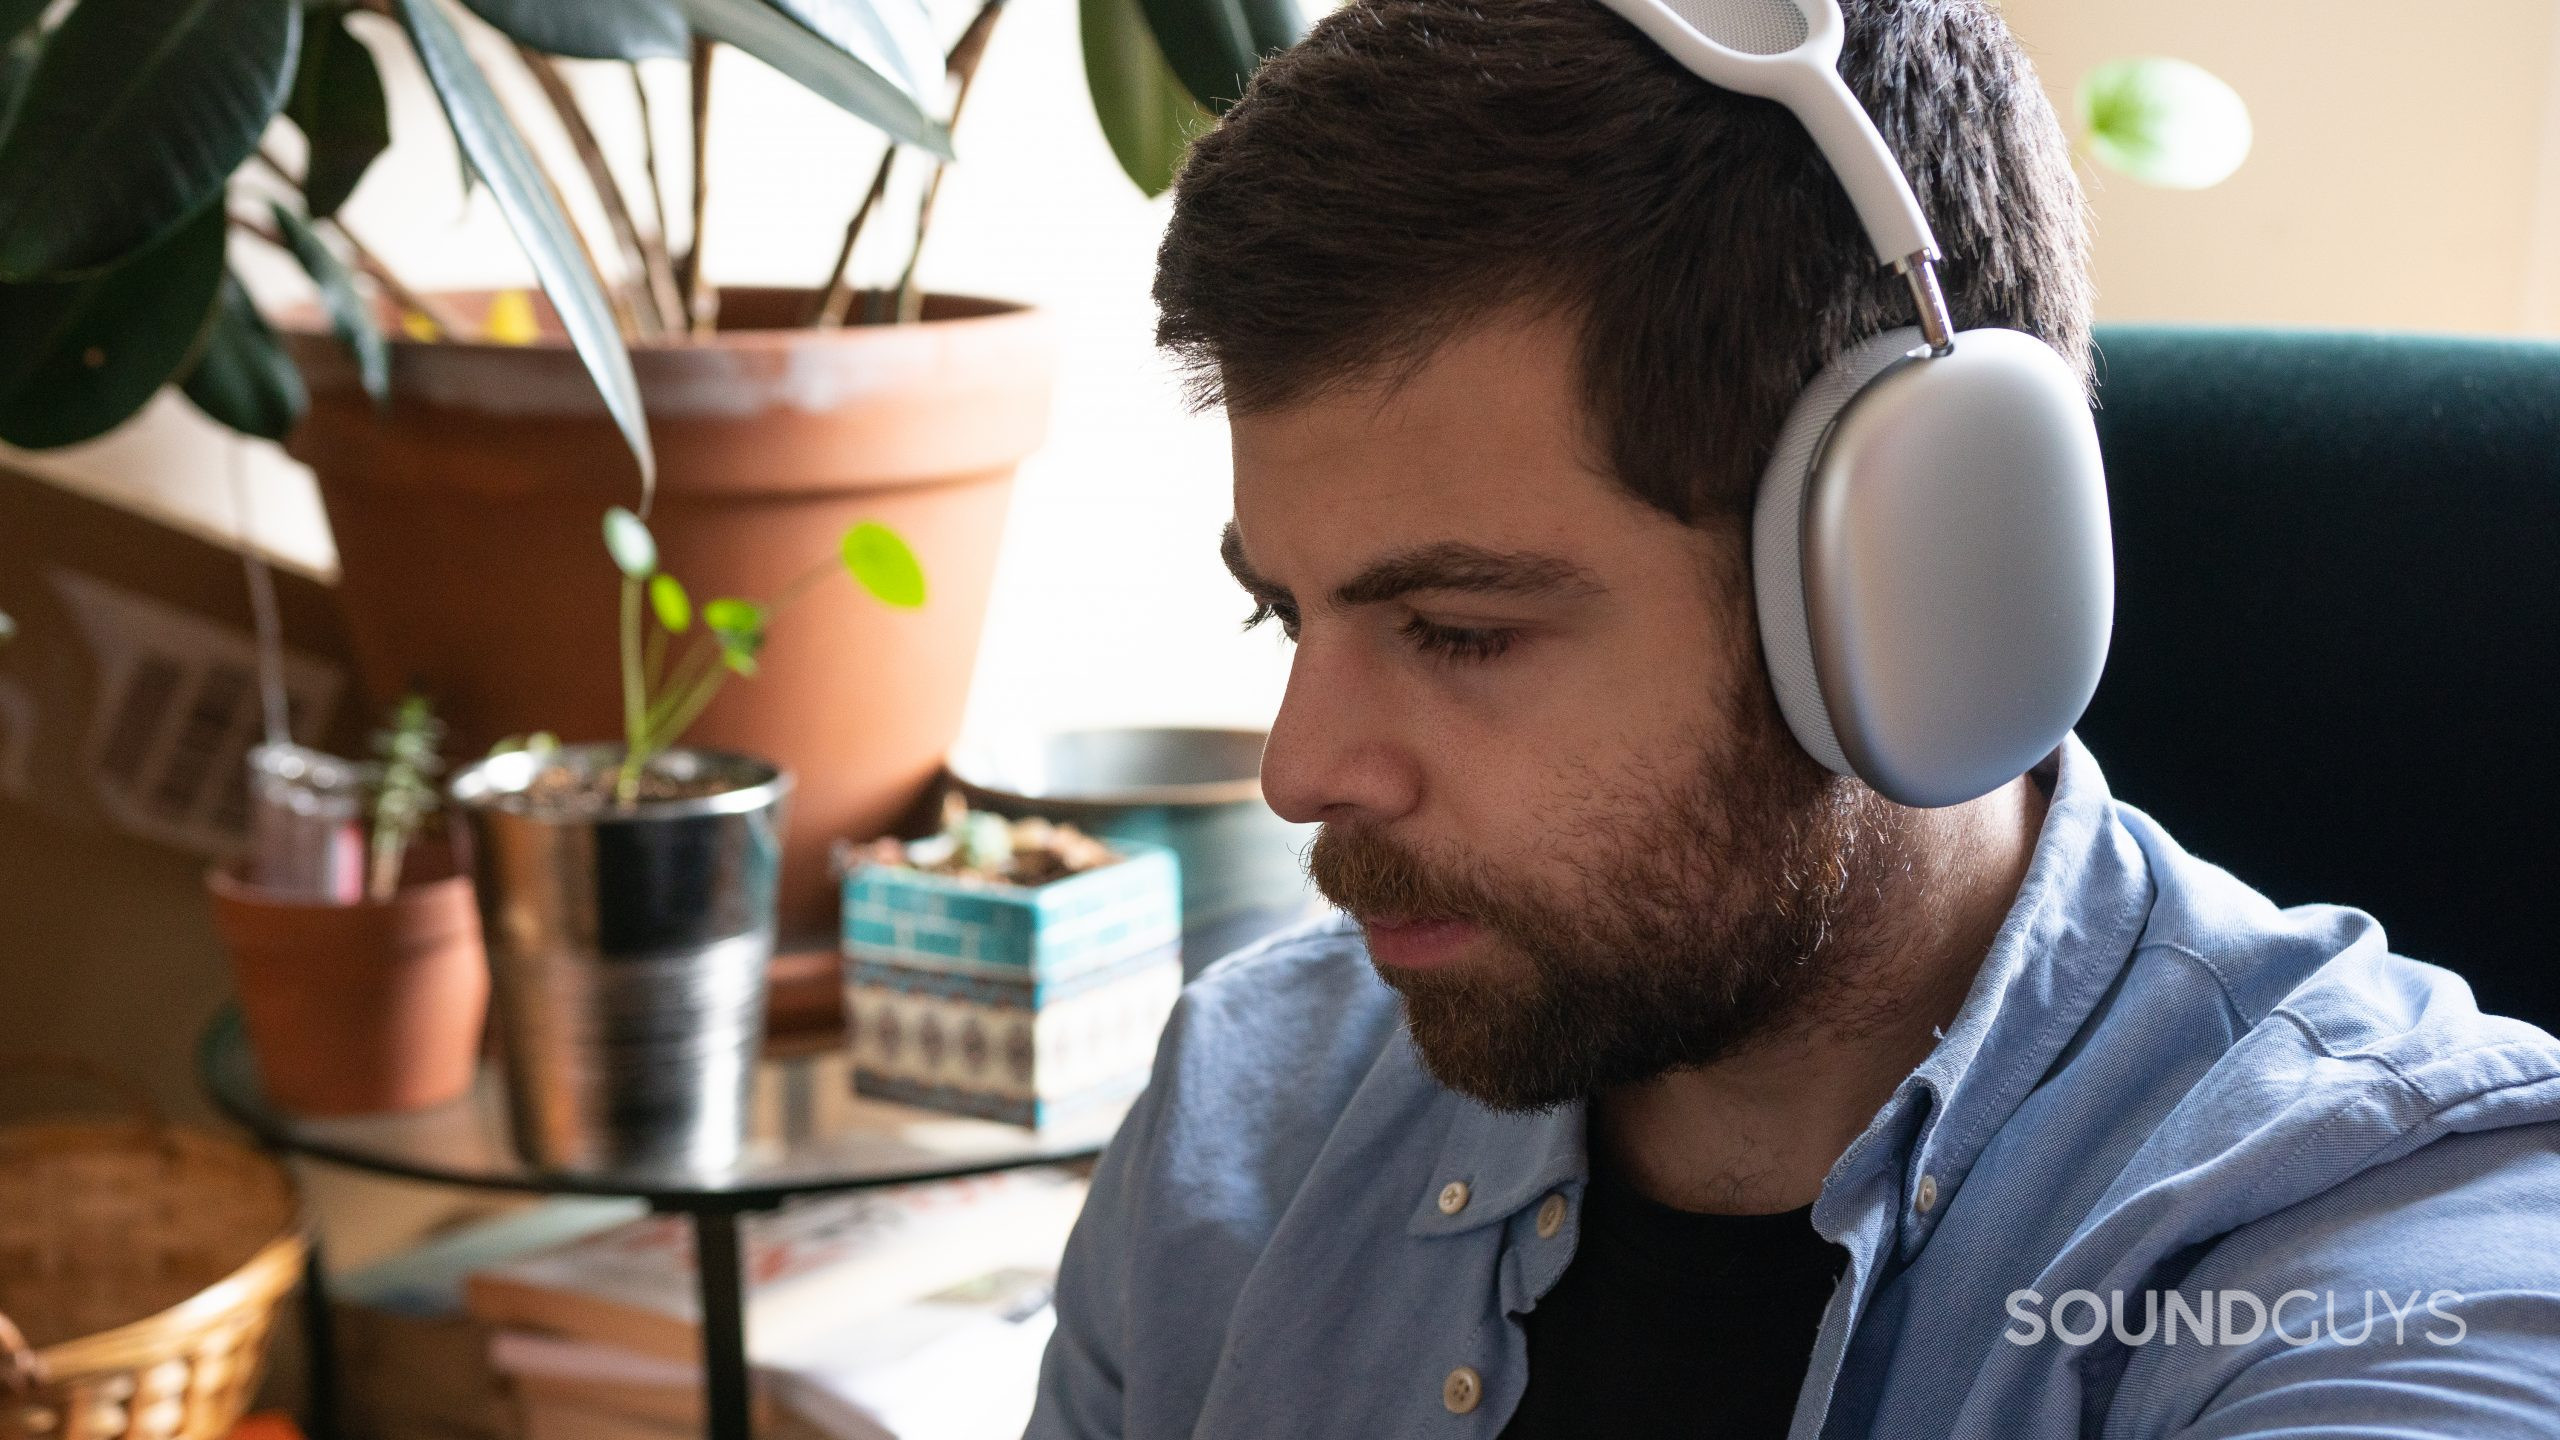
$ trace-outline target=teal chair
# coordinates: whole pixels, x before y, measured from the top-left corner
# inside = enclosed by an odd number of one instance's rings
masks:
[[[2080,730],[2120,798],[2153,814],[2186,845],[2284,903],[2332,900],[2376,914],[2398,950],[2468,977],[2484,1007],[2560,1030],[2560,481],[2560,344],[2405,335],[2119,326],[2099,331],[2099,431],[2109,473],[2120,584],[2109,666]]]

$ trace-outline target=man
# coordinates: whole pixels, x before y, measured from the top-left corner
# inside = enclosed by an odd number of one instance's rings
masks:
[[[1745,542],[1752,489],[1792,396],[1833,352],[1910,318],[1829,173],[1788,113],[1699,83],[1591,0],[1355,0],[1269,66],[1187,162],[1160,264],[1161,335],[1231,414],[1237,477],[1226,555],[1256,609],[1298,645],[1263,770],[1272,805],[1322,828],[1310,869],[1344,916],[1225,961],[1189,988],[1068,1251],[1032,1436],[1052,1437],[2560,1435],[2560,1044],[2528,1025],[2479,1014],[2454,975],[2389,954],[2376,923],[2351,909],[2278,910],[2114,800],[2077,741],[1975,802],[1907,810],[1811,761],[1783,724],[1759,652]],[[1977,0],[1869,0],[1850,9],[1843,71],[1911,175],[1941,242],[1955,321],[2033,332],[2085,370],[2089,328],[2083,211],[2060,129],[1995,12]]]

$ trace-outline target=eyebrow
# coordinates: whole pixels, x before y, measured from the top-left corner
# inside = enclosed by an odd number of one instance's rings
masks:
[[[1530,597],[1578,597],[1601,593],[1606,588],[1588,569],[1563,557],[1532,552],[1499,551],[1457,541],[1440,541],[1393,553],[1374,562],[1334,591],[1333,604],[1345,607],[1378,604],[1420,591],[1443,591]],[[1241,587],[1258,598],[1288,599],[1287,590],[1255,572],[1244,558],[1239,528],[1230,520],[1221,539],[1221,556]]]

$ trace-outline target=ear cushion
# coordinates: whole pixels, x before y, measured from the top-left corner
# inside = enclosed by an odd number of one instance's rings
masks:
[[[1805,488],[1825,437],[1841,410],[1870,380],[1926,343],[1915,326],[1878,334],[1840,354],[1808,384],[1791,409],[1756,494],[1750,557],[1762,646],[1780,708],[1797,742],[1818,762],[1842,776],[1856,773],[1837,738],[1816,667],[1802,571]]]

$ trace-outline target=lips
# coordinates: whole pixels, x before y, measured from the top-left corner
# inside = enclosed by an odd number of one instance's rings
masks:
[[[1408,969],[1431,969],[1451,963],[1483,929],[1472,921],[1446,917],[1362,916],[1361,920],[1372,959],[1379,964]]]

